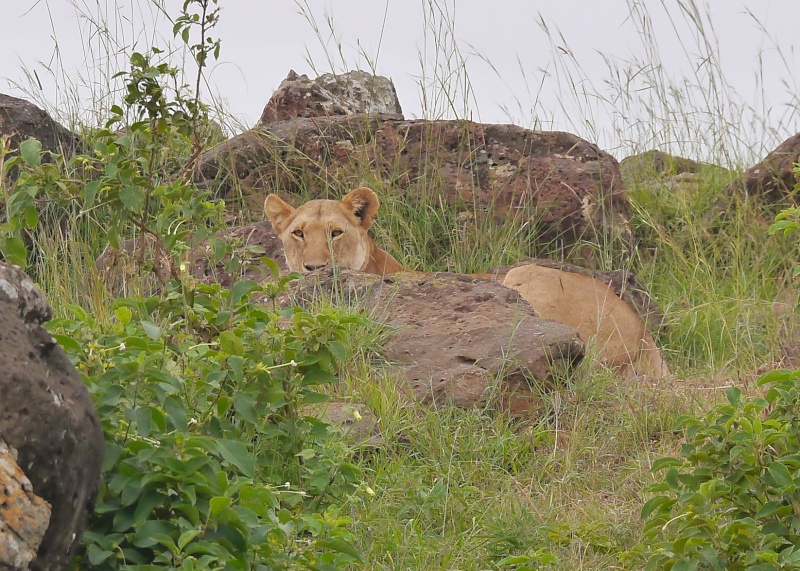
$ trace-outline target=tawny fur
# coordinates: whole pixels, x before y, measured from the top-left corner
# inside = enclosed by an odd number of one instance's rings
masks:
[[[566,324],[576,329],[580,337],[604,364],[627,375],[647,374],[661,377],[670,374],[660,351],[638,314],[607,285],[591,277],[532,264],[511,269],[506,275],[478,274],[482,278],[495,280],[520,293],[539,316]],[[269,195],[265,202],[265,213],[282,241],[289,270],[305,273],[327,266],[333,259],[339,266],[379,275],[386,275],[406,270],[391,255],[377,247],[368,233],[380,205],[377,195],[370,189],[362,187],[349,192],[341,201],[327,200],[313,200],[295,209],[276,195]]]
[[[361,187],[350,192],[341,201],[329,200],[313,200],[295,209],[276,195],[269,195],[265,202],[265,213],[283,244],[287,264],[290,270],[305,273],[327,266],[332,261],[341,266],[373,274],[384,275],[402,271],[402,267],[391,255],[377,247],[368,232],[380,205],[377,195],[369,188]]]

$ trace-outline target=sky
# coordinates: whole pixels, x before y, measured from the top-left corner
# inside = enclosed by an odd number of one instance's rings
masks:
[[[798,0],[493,0],[219,0],[220,19],[209,35],[222,41],[220,58],[209,66],[202,96],[224,110],[224,123],[232,132],[253,126],[267,101],[290,69],[311,76],[360,68],[393,78],[406,118],[464,118],[487,123],[514,123],[528,128],[564,130],[579,134],[620,158],[653,147],[696,159],[730,163],[754,161],[800,129],[797,81]],[[68,121],[99,123],[110,104],[117,103],[113,75],[125,67],[130,52],[177,45],[169,18],[178,16],[183,0],[4,0],[0,22],[0,92],[35,100]],[[192,64],[175,51],[172,60],[192,75]]]

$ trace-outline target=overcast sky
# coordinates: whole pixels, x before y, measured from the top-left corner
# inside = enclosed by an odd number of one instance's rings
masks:
[[[797,0],[540,0],[220,0],[221,22],[210,34],[222,40],[221,56],[209,72],[207,98],[215,97],[242,128],[254,125],[266,101],[290,69],[307,74],[370,68],[393,79],[406,117],[462,117],[484,122],[512,122],[531,128],[567,130],[583,136],[620,157],[655,146],[696,158],[752,160],[800,129],[796,57],[800,4]],[[85,121],[100,121],[109,103],[110,76],[125,64],[126,53],[172,42],[171,24],[158,5],[174,18],[183,0],[127,0],[0,0],[3,6],[0,21],[0,91],[39,100],[69,116],[81,111]]]

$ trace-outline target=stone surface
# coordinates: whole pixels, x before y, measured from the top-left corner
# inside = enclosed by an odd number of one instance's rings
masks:
[[[52,505],[51,521],[31,568],[35,570],[64,569],[73,555],[94,503],[104,450],[104,440],[97,416],[87,390],[65,353],[41,323],[49,317],[50,309],[41,293],[18,268],[0,263],[0,342],[3,346],[0,363],[0,435],[7,445],[18,450],[17,463],[29,479],[36,494]]]
[[[49,524],[51,511],[49,504],[35,494],[31,483],[16,463],[17,453],[14,449],[8,447],[0,438],[0,569],[14,571],[27,569],[32,560],[36,557],[36,553]]]
[[[8,147],[15,150],[22,141],[32,137],[38,139],[42,144],[42,150],[50,150],[60,154],[71,155],[81,146],[80,138],[52,119],[46,112],[35,105],[25,100],[0,93],[0,135],[8,135]]]
[[[566,368],[583,357],[583,345],[574,329],[559,323],[539,319],[517,293],[493,281],[468,276],[441,273],[431,274],[403,273],[380,277],[340,269],[335,275],[331,270],[309,275],[299,283],[294,293],[299,303],[310,303],[322,296],[331,296],[369,310],[373,318],[388,325],[392,330],[384,344],[384,356],[392,363],[402,391],[419,401],[427,403],[451,403],[461,407],[481,406],[491,401],[513,414],[525,414],[537,410],[540,404],[537,391],[530,387],[538,382],[540,388],[552,382],[553,367]]]
[[[568,246],[583,238],[593,240],[630,239],[630,206],[621,181],[618,161],[595,146],[569,133],[532,131],[512,125],[486,125],[465,121],[406,121],[383,115],[357,115],[337,117],[299,118],[256,127],[213,148],[199,157],[194,176],[200,184],[210,185],[220,196],[228,197],[235,187],[251,199],[245,203],[253,218],[261,220],[264,195],[273,192],[308,192],[312,198],[337,197],[363,180],[365,170],[370,169],[377,181],[385,181],[385,187],[372,185],[380,197],[392,191],[413,205],[421,193],[433,194],[465,210],[500,221],[514,217],[529,222],[539,241],[558,240]]]
[[[750,196],[763,199],[768,203],[785,203],[787,199],[794,204],[798,203],[794,191],[796,180],[793,171],[793,167],[800,157],[800,132],[782,143],[761,161],[744,172],[740,179],[733,182],[726,187],[723,192],[724,195],[733,195],[743,192]]]
[[[706,165],[700,162],[676,156],[657,150],[652,150],[627,157],[620,162],[620,170],[626,185],[640,177],[648,178],[679,175],[685,173],[696,173],[701,171]]]
[[[299,75],[292,70],[271,97],[262,113],[259,123],[265,124],[297,118],[322,117],[341,115],[370,114],[390,113],[402,115],[402,110],[392,80],[362,71],[353,71],[342,74],[325,74],[312,80],[305,75]]]

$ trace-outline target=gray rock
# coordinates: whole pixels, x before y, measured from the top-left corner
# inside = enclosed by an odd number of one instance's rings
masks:
[[[52,312],[41,294],[19,268],[0,263],[0,341],[3,347],[0,362],[0,437],[19,452],[17,462],[30,481],[36,493],[53,507],[50,524],[30,569],[47,570],[65,569],[74,554],[94,503],[104,452],[104,439],[97,415],[86,388],[70,361],[55,340],[41,324]]]
[[[342,74],[325,74],[312,80],[307,75],[298,75],[292,69],[265,106],[259,121],[261,125],[297,118],[322,117],[364,114],[383,114],[388,113],[402,115],[402,111],[393,82],[389,78],[378,76],[362,71],[353,71]]]

